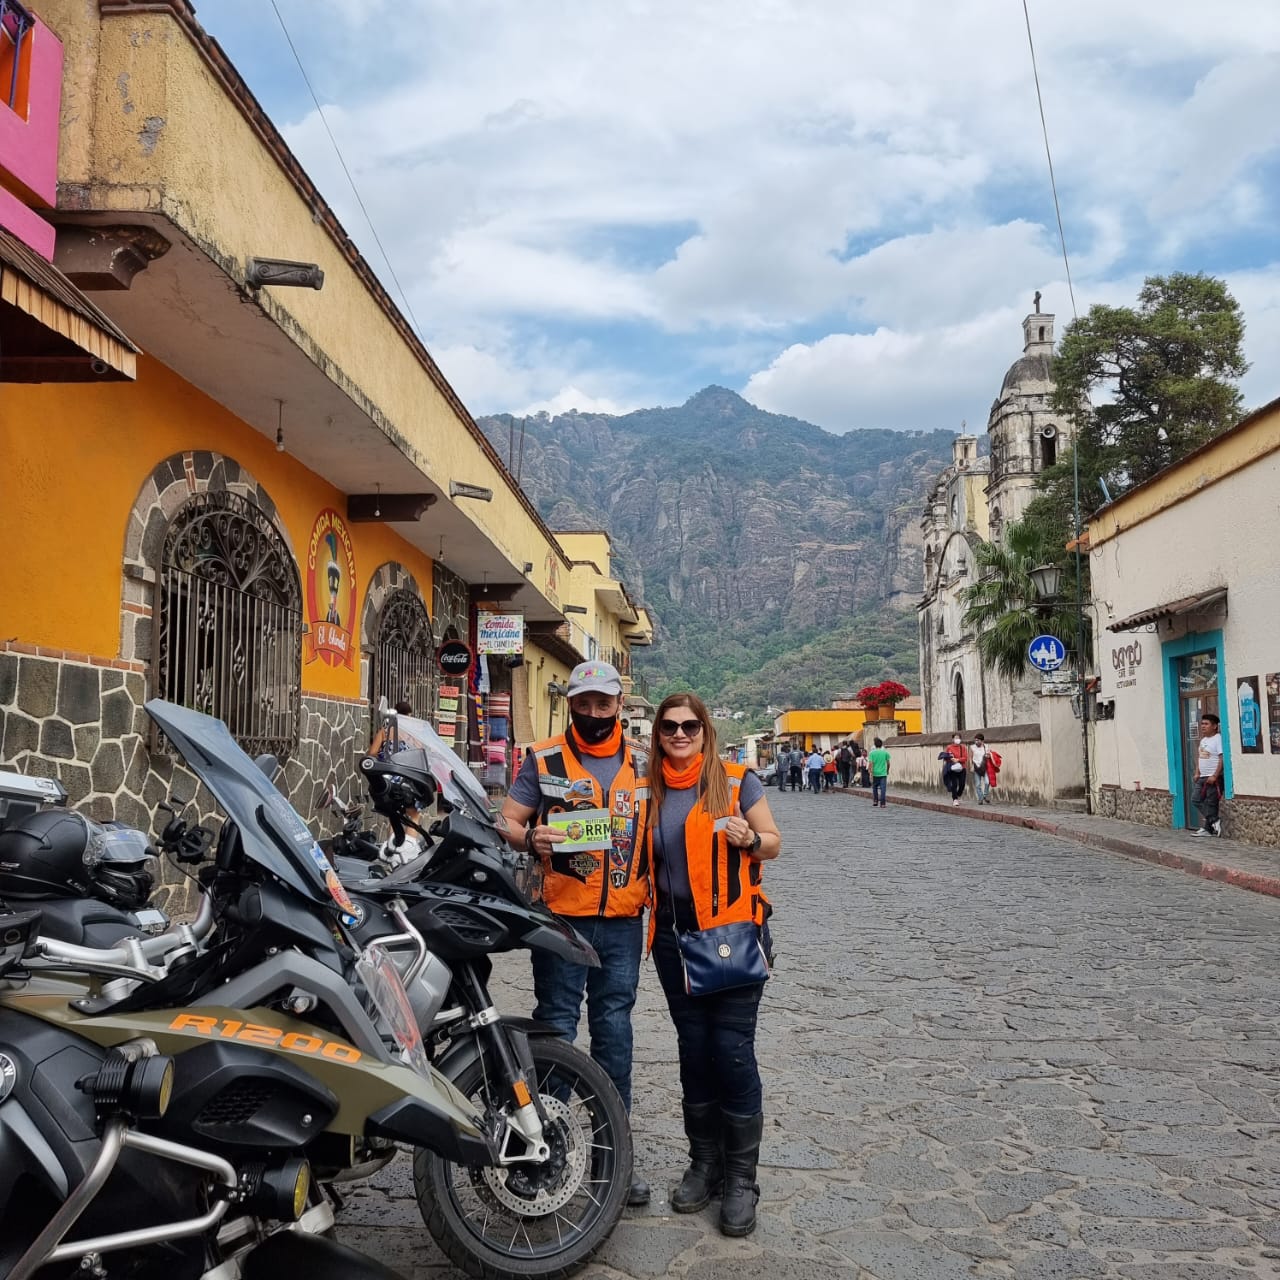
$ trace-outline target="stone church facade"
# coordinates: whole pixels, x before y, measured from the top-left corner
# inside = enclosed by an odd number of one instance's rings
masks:
[[[986,541],[1000,542],[1007,527],[1020,519],[1035,492],[1036,478],[1070,442],[1071,426],[1050,408],[1054,315],[1040,311],[1038,292],[1034,310],[1023,319],[1023,353],[1007,371],[988,418],[989,456],[979,456],[977,436],[963,433],[954,442],[952,464],[940,475],[927,499],[921,524],[925,548],[923,596],[918,606],[920,673],[925,732],[974,731],[984,727],[1031,723],[1037,721],[1038,674],[1014,681],[982,667],[974,631],[964,625],[961,593],[975,579],[975,551]]]

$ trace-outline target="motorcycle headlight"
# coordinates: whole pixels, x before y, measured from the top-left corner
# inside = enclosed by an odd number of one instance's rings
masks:
[[[407,1061],[420,1075],[429,1076],[430,1068],[421,1034],[408,997],[396,966],[384,949],[375,943],[365,948],[356,965],[356,969],[380,1016]]]

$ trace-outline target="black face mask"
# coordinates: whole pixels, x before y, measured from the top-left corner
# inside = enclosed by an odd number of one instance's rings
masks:
[[[571,710],[570,715],[574,730],[580,740],[588,745],[597,745],[605,741],[613,731],[617,720],[617,715],[606,717],[591,716]]]

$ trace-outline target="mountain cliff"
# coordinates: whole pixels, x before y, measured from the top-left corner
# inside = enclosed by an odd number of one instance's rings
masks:
[[[608,529],[613,541],[616,570],[656,615],[659,635],[652,652],[637,651],[637,665],[657,688],[691,686],[709,700],[756,714],[767,705],[822,705],[886,674],[916,688],[916,603],[922,586],[921,504],[931,482],[950,460],[952,433],[859,430],[836,436],[810,423],[762,411],[725,388],[708,387],[679,407],[647,409],[620,416],[580,413],[482,418],[481,426],[553,529]]]

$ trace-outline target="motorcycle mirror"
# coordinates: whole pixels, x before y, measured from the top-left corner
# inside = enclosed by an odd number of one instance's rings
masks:
[[[280,771],[280,765],[276,755],[265,753],[255,757],[254,763],[269,780],[274,783],[279,775]]]

